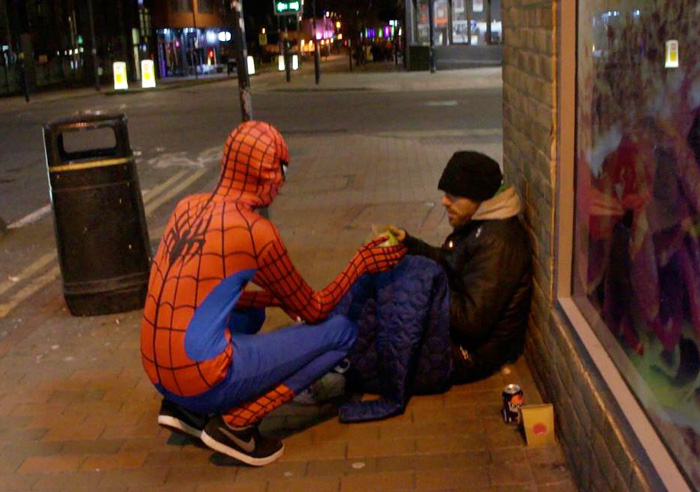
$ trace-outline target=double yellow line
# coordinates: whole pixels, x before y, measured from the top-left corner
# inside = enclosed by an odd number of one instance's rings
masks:
[[[40,257],[14,276],[0,282],[0,297],[6,292],[19,288],[6,302],[0,304],[0,319],[4,318],[18,305],[30,297],[39,290],[54,281],[60,275],[60,269],[57,263],[57,256],[55,252],[51,252]],[[145,194],[143,201],[146,215],[151,215],[154,211],[174,197],[182,192],[199,179],[206,173],[207,169],[203,168],[193,172],[189,169],[181,170],[174,175]],[[51,269],[37,277],[31,278],[36,274],[41,271],[49,265],[53,265]],[[157,231],[162,233],[162,228],[158,227]],[[31,279],[28,283],[24,282],[25,279]],[[15,277],[18,281],[12,281]]]

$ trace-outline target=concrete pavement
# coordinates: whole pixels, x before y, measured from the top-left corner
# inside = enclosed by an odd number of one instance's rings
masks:
[[[159,398],[142,372],[139,350],[139,312],[89,318],[72,318],[62,303],[60,282],[53,280],[12,308],[13,331],[0,341],[0,491],[186,491],[343,491],[388,490],[571,491],[575,489],[559,446],[528,449],[516,428],[503,423],[500,416],[500,392],[507,382],[521,383],[528,403],[541,401],[523,359],[483,382],[453,388],[446,394],[413,398],[404,415],[376,423],[345,425],[338,423],[333,405],[307,407],[291,404],[281,407],[262,424],[265,431],[285,437],[286,453],[279,462],[261,469],[245,468],[189,440],[172,435],[156,426]],[[436,244],[449,231],[435,186],[443,166],[453,151],[468,147],[501,156],[500,136],[469,131],[443,135],[427,132],[410,132],[369,135],[328,133],[286,135],[292,153],[288,181],[270,211],[299,269],[312,286],[320,289],[334,277],[370,232],[372,223],[396,223]],[[345,73],[324,73],[321,88],[316,89],[307,63],[289,87],[281,77],[253,79],[253,90],[391,90],[398,85],[416,90],[429,85],[435,89],[493,82],[500,73],[485,69],[439,73],[374,73],[368,70]],[[283,313],[271,308],[264,330],[274,330],[289,322]],[[152,237],[157,237],[172,201],[159,204],[164,210],[149,223]],[[209,190],[217,172],[213,169],[186,192]],[[20,281],[0,293],[0,301],[28,287]],[[0,329],[5,329],[9,318],[0,317]]]

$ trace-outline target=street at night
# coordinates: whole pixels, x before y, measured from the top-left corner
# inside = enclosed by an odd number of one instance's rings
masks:
[[[44,123],[83,111],[121,112],[127,114],[129,134],[137,165],[152,248],[158,245],[169,213],[183,195],[212,190],[219,176],[224,139],[240,119],[236,80],[219,78],[148,92],[97,94],[88,89],[36,95],[29,104],[19,97],[2,102],[0,125],[0,209],[7,228],[0,240],[0,410],[9,426],[0,427],[8,446],[0,446],[0,483],[11,484],[9,490],[81,490],[92,487],[113,491],[158,490],[182,491],[229,490],[232,483],[244,490],[275,490],[279,487],[318,490],[370,490],[381,484],[386,490],[452,488],[468,479],[478,491],[509,484],[554,484],[567,491],[573,486],[559,447],[527,451],[516,428],[502,423],[500,392],[506,381],[517,377],[533,403],[540,398],[523,359],[478,385],[455,388],[445,395],[415,397],[404,415],[370,427],[339,425],[335,405],[284,405],[264,420],[262,431],[285,437],[286,451],[280,461],[256,472],[156,425],[158,395],[143,375],[139,355],[140,310],[92,317],[72,317],[64,302],[57,258],[41,129]],[[501,70],[495,67],[433,74],[398,72],[390,62],[349,73],[345,56],[324,61],[322,84],[314,85],[312,64],[306,63],[287,85],[283,73],[270,70],[252,78],[254,117],[279,127],[291,150],[287,182],[269,212],[297,266],[313,287],[322,288],[372,233],[373,224],[396,223],[437,245],[450,230],[436,185],[445,162],[454,151],[470,147],[502,160],[502,105]],[[279,309],[268,309],[263,333],[289,324],[290,319]]]
[[[409,177],[385,164],[409,157],[403,154],[405,145],[417,145],[422,153],[411,166],[428,159],[435,168],[424,172],[438,172],[448,150],[467,145],[483,148],[498,157],[501,152],[501,102],[500,69],[459,71],[429,79],[425,74],[393,73],[391,65],[379,72],[348,73],[343,57],[324,63],[325,79],[317,88],[307,63],[288,86],[279,72],[266,72],[253,79],[254,118],[275,124],[289,142],[291,150],[290,178],[282,194],[295,194],[295,184],[305,181],[310,172],[326,180],[345,179],[353,166],[371,166],[385,177],[389,204],[415,201],[416,197],[401,193],[400,186]],[[103,94],[86,91],[60,99],[50,94],[27,103],[18,98],[1,107],[0,138],[3,151],[0,155],[0,216],[10,229],[2,244],[0,267],[1,278],[18,278],[18,273],[54,249],[46,166],[41,125],[85,111],[120,112],[128,116],[129,137],[136,159],[141,187],[145,197],[150,229],[162,227],[176,199],[192,192],[211,189],[219,172],[223,143],[230,130],[240,122],[236,80],[220,80],[173,89],[129,94]],[[340,148],[335,159],[323,159],[315,153],[342,142],[354,142],[355,148]],[[363,137],[370,137],[377,147],[365,145]],[[364,239],[364,231],[358,231],[358,241]],[[439,200],[437,193],[424,199]],[[21,278],[14,290],[29,279]],[[396,221],[401,217],[387,217],[385,221]],[[299,206],[293,202],[278,207]]]
[[[0,492],[310,492],[401,491],[554,492],[688,492],[700,490],[700,43],[697,1],[685,0],[412,0],[0,0]]]

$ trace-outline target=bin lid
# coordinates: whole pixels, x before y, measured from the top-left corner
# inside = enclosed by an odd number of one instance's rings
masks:
[[[76,130],[86,128],[109,126],[125,126],[127,122],[127,118],[125,114],[121,113],[108,113],[97,111],[89,111],[85,112],[80,112],[72,116],[53,120],[43,126],[45,132],[61,132],[67,130]]]
[[[102,160],[103,162],[94,164],[88,167],[98,167],[102,165],[115,165],[130,161],[133,157],[129,142],[126,114],[120,113],[83,112],[69,117],[53,120],[43,126],[46,161],[48,168],[53,172],[68,170],[78,170],[86,167],[74,165],[88,161]],[[114,147],[89,149],[71,150],[65,148],[63,133],[95,130],[110,129],[114,132]]]

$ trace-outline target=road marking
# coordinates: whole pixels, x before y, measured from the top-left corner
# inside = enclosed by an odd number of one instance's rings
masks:
[[[55,280],[59,276],[60,270],[59,266],[54,266],[53,268],[35,279],[11,297],[10,301],[0,304],[0,318],[4,318],[12,309],[36,292]]]
[[[18,278],[20,281],[29,277],[37,272],[56,259],[56,252],[52,252],[42,256],[12,278]],[[8,279],[0,283],[0,295],[17,285],[19,283]]]
[[[191,171],[187,169],[183,169],[178,172],[170,178],[152,189],[149,193],[145,193],[143,200],[144,205],[155,198],[166,189],[168,188],[185,176],[185,175]]]
[[[49,204],[40,208],[20,219],[8,225],[8,229],[15,229],[23,227],[37,221],[47,214],[51,211],[51,205]]]
[[[153,211],[159,207],[196,181],[209,170],[205,168],[197,171],[167,192],[151,202],[145,208],[146,215],[150,215]]]
[[[427,106],[434,107],[445,107],[456,106],[458,105],[458,101],[454,100],[450,100],[446,101],[429,101],[425,102],[426,107]]]
[[[184,170],[177,173],[165,182],[156,187],[144,198],[144,202],[151,202],[144,208],[147,215],[151,213],[196,181],[207,172],[206,168],[197,171],[160,196],[159,194],[185,175],[191,172],[191,170]],[[6,317],[9,312],[36,292],[55,280],[60,275],[60,269],[57,264],[52,269],[33,280],[12,296],[9,301],[0,305],[0,319]],[[41,257],[17,275],[20,279],[25,278],[37,272],[56,259],[56,253],[52,252]],[[18,284],[8,279],[0,284],[0,295]],[[157,236],[161,236],[163,228],[159,228],[154,231]]]
[[[8,229],[17,229],[31,224],[46,216],[51,210],[51,205],[49,204],[38,209],[24,217],[12,223],[7,226]],[[143,190],[144,195],[143,200],[144,204],[155,197],[174,183],[178,181],[190,171],[188,170],[181,170],[170,178],[156,187],[152,190]]]

